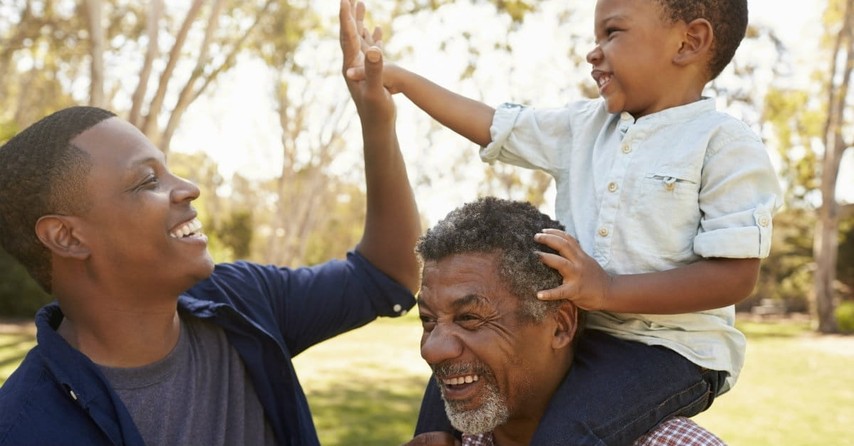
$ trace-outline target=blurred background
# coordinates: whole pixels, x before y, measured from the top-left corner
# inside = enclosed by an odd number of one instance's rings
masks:
[[[168,155],[171,169],[199,184],[203,192],[197,203],[216,261],[242,259],[297,266],[342,256],[360,237],[364,198],[359,124],[342,78],[336,0],[0,0],[0,143],[48,113],[72,105],[89,104],[111,109],[137,126]],[[851,370],[854,343],[836,343],[839,333],[854,333],[854,145],[854,94],[848,90],[854,63],[854,0],[748,0],[752,23],[732,65],[706,89],[722,109],[742,119],[763,137],[786,192],[785,205],[776,217],[773,246],[754,294],[737,307],[742,328],[762,339],[831,340],[843,362],[817,366],[823,370]],[[534,0],[384,0],[369,2],[369,22],[384,30],[386,57],[456,91],[494,105],[509,101],[547,107],[598,94],[584,57],[592,47],[592,1]],[[483,165],[473,144],[443,128],[398,95],[400,139],[426,228],[459,204],[485,194],[528,200],[552,215],[553,186],[548,176],[503,165]],[[373,364],[386,373],[364,378],[369,383],[407,382],[399,428],[389,439],[359,444],[392,444],[407,435],[427,371],[417,354],[418,320],[408,317],[380,328],[405,331]],[[13,322],[31,320],[37,308],[49,300],[12,258],[0,250],[0,319]],[[341,421],[342,408],[328,409],[310,380],[336,359],[352,370],[353,354],[366,359],[378,348],[359,349],[390,339],[363,333],[305,361],[309,398],[317,416]],[[27,323],[6,329],[18,336],[0,342],[0,381],[14,368],[32,337]],[[854,407],[854,381],[849,372],[833,373],[833,395]],[[854,414],[836,411],[835,424],[854,423]],[[376,389],[367,383],[361,397],[377,400]],[[813,444],[852,444],[831,430],[833,441]],[[708,421],[718,432],[733,420]],[[770,431],[792,423],[776,420]],[[337,441],[322,435],[325,445]],[[353,412],[370,414],[363,406]]]

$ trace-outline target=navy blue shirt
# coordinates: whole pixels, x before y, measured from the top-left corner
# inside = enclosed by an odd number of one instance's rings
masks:
[[[211,277],[179,296],[178,309],[182,318],[192,317],[206,319],[223,328],[230,342],[241,356],[277,440],[286,445],[319,445],[307,401],[294,371],[292,358],[314,344],[370,322],[378,316],[400,316],[416,303],[411,292],[379,271],[357,252],[350,252],[345,260],[335,260],[313,267],[290,269],[244,262],[217,265]],[[38,343],[0,389],[0,445],[142,445],[143,441],[126,408],[96,365],[55,332],[64,316],[56,303],[43,307],[36,316]]]

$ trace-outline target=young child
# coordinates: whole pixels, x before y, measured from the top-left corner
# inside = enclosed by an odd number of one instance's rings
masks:
[[[715,100],[701,96],[704,89],[731,60],[746,32],[747,0],[597,0],[595,12],[595,46],[587,56],[601,99],[576,101],[558,109],[541,109],[506,103],[496,109],[452,93],[405,69],[388,65],[382,79],[389,92],[401,92],[439,122],[481,146],[480,156],[486,162],[501,161],[550,173],[556,181],[556,215],[567,231],[545,230],[536,240],[557,250],[560,255],[540,254],[544,262],[558,270],[565,280],[560,287],[540,292],[541,299],[570,299],[591,313],[572,368],[552,404],[560,406],[559,415],[543,418],[532,444],[628,444],[663,420],[676,415],[692,416],[708,408],[716,396],[732,388],[744,361],[745,337],[734,328],[734,304],[747,297],[755,285],[761,259],[769,255],[773,214],[780,201],[779,183],[762,142],[743,122],[715,110]],[[426,395],[416,432],[446,430],[437,393],[431,382]],[[359,80],[362,70],[353,67],[346,76]],[[366,46],[377,37],[361,31]]]

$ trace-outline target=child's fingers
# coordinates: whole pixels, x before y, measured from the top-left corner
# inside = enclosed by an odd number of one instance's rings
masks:
[[[569,294],[566,290],[566,285],[562,285],[555,288],[543,290],[538,291],[536,297],[540,300],[546,301],[563,300],[570,300]]]
[[[383,70],[382,60],[383,56],[382,51],[379,47],[374,46],[368,49],[365,54],[365,65],[364,69],[366,81],[370,87],[378,88],[382,88],[382,68]]]
[[[535,235],[535,241],[552,249],[559,253],[560,255],[569,259],[573,259],[577,257],[578,253],[581,248],[577,240],[562,231],[558,231],[547,229],[540,233]]]
[[[537,297],[542,300],[550,300],[569,299],[573,296],[571,284],[567,282],[567,278],[573,276],[572,266],[571,262],[562,256],[550,253],[542,252],[538,252],[539,257],[544,264],[560,273],[563,279],[562,285],[552,289],[539,291]]]

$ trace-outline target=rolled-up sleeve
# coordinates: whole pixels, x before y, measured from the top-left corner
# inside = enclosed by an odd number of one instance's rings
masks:
[[[751,137],[748,128],[728,128],[719,143],[708,151],[708,159],[704,166],[704,182],[700,196],[700,206],[703,216],[699,231],[694,242],[694,252],[701,257],[751,258],[766,258],[770,253],[773,215],[782,203],[782,194],[778,179],[763,144],[756,136]]]
[[[567,108],[536,109],[513,103],[505,103],[497,107],[490,130],[492,142],[481,149],[480,156],[483,161],[489,163],[498,161],[522,167],[552,172],[558,163],[558,149],[569,145],[568,141],[571,137],[569,113]]]

